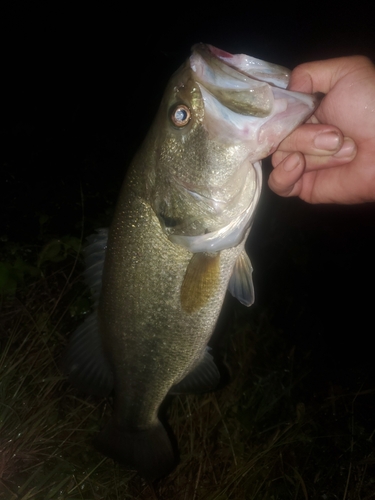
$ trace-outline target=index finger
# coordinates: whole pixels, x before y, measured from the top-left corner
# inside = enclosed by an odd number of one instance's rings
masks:
[[[306,123],[300,126],[282,141],[278,148],[279,151],[288,152],[299,151],[306,155],[326,156],[334,154],[340,150],[344,141],[343,133],[336,127],[331,125]]]

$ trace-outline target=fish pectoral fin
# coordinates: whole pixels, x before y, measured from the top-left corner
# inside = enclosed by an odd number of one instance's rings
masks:
[[[182,309],[188,313],[195,312],[203,307],[215,293],[219,285],[220,267],[220,253],[211,254],[209,253],[195,253],[191,259],[187,267],[183,282],[181,288],[181,292],[180,296]]]
[[[81,324],[73,334],[71,338],[63,360],[62,367],[63,372],[68,376],[73,385],[83,392],[103,397],[107,396],[112,392],[114,383],[113,376],[110,365],[103,352],[101,342],[98,326],[97,313],[95,311]]]
[[[220,374],[212,356],[206,348],[204,355],[197,365],[179,382],[172,387],[168,393],[172,395],[181,394],[202,393],[214,390],[220,381]]]
[[[253,282],[252,277],[252,266],[249,258],[244,249],[237,259],[235,263],[231,277],[228,285],[228,289],[233,297],[237,298],[241,303],[247,306],[251,306],[254,302],[255,299]]]

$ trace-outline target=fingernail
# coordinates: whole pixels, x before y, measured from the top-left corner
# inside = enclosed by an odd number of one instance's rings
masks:
[[[283,166],[283,167],[285,171],[289,172],[296,168],[300,163],[300,159],[298,154],[294,153],[287,157]]]
[[[327,133],[322,133],[316,136],[314,140],[314,144],[316,148],[321,150],[332,151],[336,150],[339,146],[340,140],[340,138],[338,134],[334,132],[325,132]]]
[[[339,151],[333,155],[333,157],[340,158],[349,158],[353,156],[356,150],[356,145],[354,141],[350,138],[346,137],[344,140],[343,144]]]

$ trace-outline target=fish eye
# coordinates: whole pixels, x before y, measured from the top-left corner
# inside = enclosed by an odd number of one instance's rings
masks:
[[[170,116],[171,119],[173,124],[177,127],[182,127],[186,126],[189,122],[191,118],[191,112],[189,108],[185,105],[183,104],[177,104],[172,110]]]

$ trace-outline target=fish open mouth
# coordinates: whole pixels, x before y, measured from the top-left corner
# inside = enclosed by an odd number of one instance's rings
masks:
[[[263,61],[244,54],[233,55],[209,45],[197,44],[193,48],[190,65],[200,89],[205,105],[205,119],[204,124],[211,137],[216,137],[222,140],[242,142],[250,142],[254,160],[272,153],[283,138],[311,115],[317,104],[317,97],[301,93],[286,90],[290,72],[284,67]]]
[[[260,161],[272,153],[284,138],[309,117],[315,109],[318,99],[311,95],[288,91],[289,69],[242,54],[234,55],[206,44],[198,44],[193,47],[191,56],[171,81],[173,99],[167,103],[167,109],[176,109],[189,112],[189,121],[173,124],[172,134],[173,140],[188,144],[190,136],[198,154],[188,158],[187,168],[179,170],[174,164],[166,183],[171,189],[165,190],[161,181],[154,202],[154,208],[170,241],[180,245],[195,253],[209,251],[215,252],[238,245],[246,236],[260,195],[262,174]],[[198,136],[203,143],[194,142]],[[183,205],[184,211],[178,208]]]

